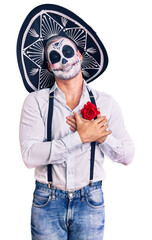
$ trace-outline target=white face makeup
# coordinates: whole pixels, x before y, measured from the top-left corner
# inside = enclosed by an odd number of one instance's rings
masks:
[[[54,42],[48,46],[47,53],[49,63],[50,67],[56,78],[64,80],[68,80],[74,78],[79,72],[81,68],[81,64],[79,56],[75,46],[73,42],[66,38],[60,38],[60,39]]]

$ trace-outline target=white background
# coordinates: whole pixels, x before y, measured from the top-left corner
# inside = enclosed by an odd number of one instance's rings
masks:
[[[22,105],[24,100],[28,93],[25,89],[22,80],[17,64],[16,55],[16,44],[18,33],[22,23],[27,15],[35,6],[45,3],[54,3],[68,8],[73,11],[94,28],[106,47],[109,57],[109,65],[105,73],[89,85],[92,87],[110,94],[118,101],[122,110],[126,126],[136,146],[136,153],[133,162],[128,166],[115,163],[105,157],[104,167],[108,178],[103,182],[103,187],[105,199],[106,216],[104,240],[144,240],[152,240],[152,234],[151,227],[152,221],[152,160],[151,153],[152,147],[151,134],[152,116],[151,112],[152,92],[151,82],[152,78],[152,37],[151,33],[152,25],[152,18],[150,0],[110,0],[90,1],[86,0],[76,1],[59,0],[46,2],[37,0],[23,1],[16,0],[12,1],[8,0],[1,3],[0,26],[1,33],[0,72],[0,112],[1,116],[0,131],[0,144],[1,148],[0,153],[1,158],[0,183],[0,210],[1,226],[0,239],[30,240],[30,214],[34,184],[34,169],[30,170],[26,168],[21,158],[19,142],[19,122]]]

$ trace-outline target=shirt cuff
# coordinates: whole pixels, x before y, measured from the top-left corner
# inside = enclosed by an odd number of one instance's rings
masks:
[[[61,139],[65,145],[68,150],[69,150],[76,147],[81,144],[82,144],[81,138],[80,137],[77,131],[73,133],[68,135]]]

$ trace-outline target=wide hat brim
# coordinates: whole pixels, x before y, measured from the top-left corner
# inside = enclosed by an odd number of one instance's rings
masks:
[[[74,42],[81,53],[83,58],[81,66],[83,77],[87,83],[91,82],[104,72],[108,64],[108,58],[107,53],[104,46],[94,30],[79,17],[75,14],[67,9],[53,4],[45,4],[37,7],[32,10],[28,15],[24,21],[21,28],[18,36],[17,45],[17,58],[19,67],[23,80],[26,89],[30,92],[42,89],[51,87],[54,83],[54,75],[48,70],[45,59],[44,50],[45,45],[48,40],[49,39],[54,36],[62,36],[68,38]]]

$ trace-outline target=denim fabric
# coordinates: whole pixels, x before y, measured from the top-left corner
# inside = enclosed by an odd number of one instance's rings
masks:
[[[103,193],[101,183],[100,181],[93,183],[92,188],[88,185],[84,187],[79,190],[73,191],[67,191],[61,190],[53,186],[52,185],[52,189],[49,189],[47,184],[40,183],[36,181],[36,187],[34,192],[31,215],[31,226],[32,240],[102,240],[103,238],[105,216],[104,201]]]

